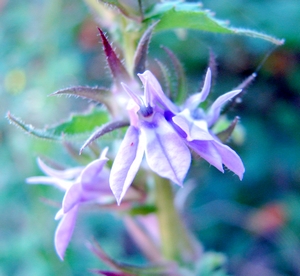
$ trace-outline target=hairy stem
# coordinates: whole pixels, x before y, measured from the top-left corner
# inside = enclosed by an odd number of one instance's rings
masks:
[[[155,192],[156,196],[157,214],[159,222],[160,228],[161,239],[162,253],[165,258],[170,260],[174,260],[181,263],[184,262],[184,263],[194,261],[191,259],[197,258],[198,252],[196,252],[199,247],[194,245],[190,235],[187,230],[182,221],[174,205],[173,194],[172,187],[169,180],[157,176],[155,177],[156,187],[156,191]]]

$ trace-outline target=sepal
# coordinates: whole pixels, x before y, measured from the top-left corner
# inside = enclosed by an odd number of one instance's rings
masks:
[[[94,101],[98,103],[104,104],[107,109],[111,114],[113,110],[111,100],[112,92],[107,89],[108,88],[98,87],[74,86],[75,87],[73,87],[65,88],[57,91],[51,94],[50,95],[50,96],[63,95],[69,95],[82,98],[87,99]]]
[[[225,114],[232,108],[236,105],[242,102],[242,97],[245,93],[246,89],[251,85],[257,76],[258,75],[254,72],[248,77],[239,85],[234,89],[242,89],[242,92],[233,98],[231,101],[226,104],[221,113],[221,114]]]
[[[110,122],[104,125],[97,130],[89,137],[81,148],[79,153],[82,154],[82,151],[89,145],[94,141],[105,134],[120,128],[125,127],[130,125],[128,121],[112,121],[114,122]]]
[[[104,51],[107,59],[108,64],[114,79],[116,81],[117,85],[122,82],[126,82],[130,83],[131,79],[129,74],[124,66],[113,49],[111,45],[103,32],[100,28],[98,28],[102,42]]]
[[[171,97],[174,101],[178,103],[182,103],[186,97],[187,86],[186,83],[186,79],[183,67],[181,63],[175,54],[168,48],[164,46],[160,47],[166,52],[170,59],[172,63],[174,70],[175,73],[176,85],[174,90],[172,94],[171,92]]]
[[[216,134],[217,136],[220,140],[220,141],[224,143],[228,141],[232,135],[233,132],[239,120],[239,118],[240,117],[236,116],[229,126],[224,130]]]
[[[99,259],[113,269],[117,270],[117,272],[109,272],[101,270],[95,270],[94,272],[99,274],[100,272],[102,275],[106,275],[139,276],[145,276],[154,275],[158,276],[171,275],[177,275],[178,268],[176,264],[170,261],[155,265],[149,266],[137,266],[125,264],[114,260],[106,254],[99,244],[95,240],[91,243],[88,243],[87,246]],[[103,274],[104,273],[118,273],[120,274]]]
[[[148,49],[152,34],[153,30],[157,24],[159,22],[156,22],[150,26],[143,35],[140,40],[137,47],[134,58],[134,75],[136,75],[139,73],[144,73],[144,72],[146,69],[146,61],[147,59]]]

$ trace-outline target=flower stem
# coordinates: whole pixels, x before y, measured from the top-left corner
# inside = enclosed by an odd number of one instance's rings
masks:
[[[131,75],[133,74],[134,58],[134,56],[137,44],[138,37],[140,36],[140,33],[136,31],[130,30],[128,30],[128,24],[129,24],[127,19],[123,17],[121,17],[122,26],[121,31],[122,31],[123,47],[124,56],[126,68]]]
[[[191,261],[195,258],[197,258],[197,248],[193,243],[192,239],[175,208],[174,204],[172,187],[169,180],[155,175],[156,189],[156,196],[157,214],[160,226],[162,253],[166,259],[174,260],[180,263],[184,262],[185,263]]]

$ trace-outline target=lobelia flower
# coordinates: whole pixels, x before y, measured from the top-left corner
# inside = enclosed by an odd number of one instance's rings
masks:
[[[144,95],[136,95],[126,84],[122,84],[126,92],[130,95],[131,99],[127,107],[130,119],[130,125],[125,135],[113,164],[110,177],[110,185],[118,203],[120,203],[136,174],[142,161],[144,153],[148,164],[151,169],[160,176],[168,179],[181,186],[184,179],[190,166],[191,158],[190,148],[211,164],[224,173],[223,164],[229,169],[235,173],[242,179],[244,168],[242,161],[236,153],[227,146],[222,144],[219,139],[208,129],[215,123],[219,116],[222,105],[229,100],[241,92],[241,90],[234,90],[219,97],[212,105],[207,113],[197,106],[205,100],[209,93],[211,78],[211,74],[210,69],[208,69],[202,91],[188,98],[183,107],[178,107],[169,100],[165,95],[159,83],[153,74],[148,70],[143,73],[138,75],[144,86]]]
[[[165,118],[164,113],[172,109],[175,113],[178,109],[164,94],[158,82],[150,71],[146,71],[142,74],[138,74],[144,86],[144,95],[137,95],[125,84],[122,85],[131,98],[128,105],[128,109],[130,120],[130,125],[121,144],[111,169],[110,181],[110,185],[118,203],[120,203],[136,174],[142,161],[143,156],[145,152],[147,162],[149,166],[154,172],[163,177],[167,178],[181,186],[184,179],[189,168],[191,160],[191,155],[189,150],[183,140]]]
[[[211,72],[208,68],[206,75],[202,91],[189,97],[185,103],[181,112],[172,117],[171,123],[173,123],[180,128],[179,132],[185,139],[187,145],[199,155],[222,172],[224,172],[223,164],[229,169],[239,176],[241,181],[245,170],[242,162],[239,156],[231,149],[227,146],[221,143],[221,142],[209,129],[219,118],[221,109],[224,104],[242,91],[241,89],[231,91],[221,96],[215,100],[206,113],[200,108],[198,108],[199,104],[205,101],[210,91],[211,77]]]
[[[113,196],[110,189],[108,180],[109,178],[109,171],[105,166],[108,159],[105,157],[107,150],[105,149],[99,158],[90,163],[85,167],[79,167],[63,170],[57,170],[47,166],[41,159],[38,159],[38,164],[41,169],[47,176],[39,176],[27,178],[27,183],[32,184],[47,184],[55,186],[66,192],[62,203],[62,207],[56,214],[55,219],[61,219],[55,233],[55,248],[59,257],[63,260],[66,249],[70,241],[75,225],[78,209],[81,204],[88,203],[96,203],[103,204],[112,201]]]

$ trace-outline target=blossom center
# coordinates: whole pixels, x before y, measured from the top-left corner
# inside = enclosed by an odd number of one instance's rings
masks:
[[[140,108],[140,112],[142,116],[147,118],[148,117],[152,115],[153,113],[153,108],[149,105],[150,106],[141,105]]]

